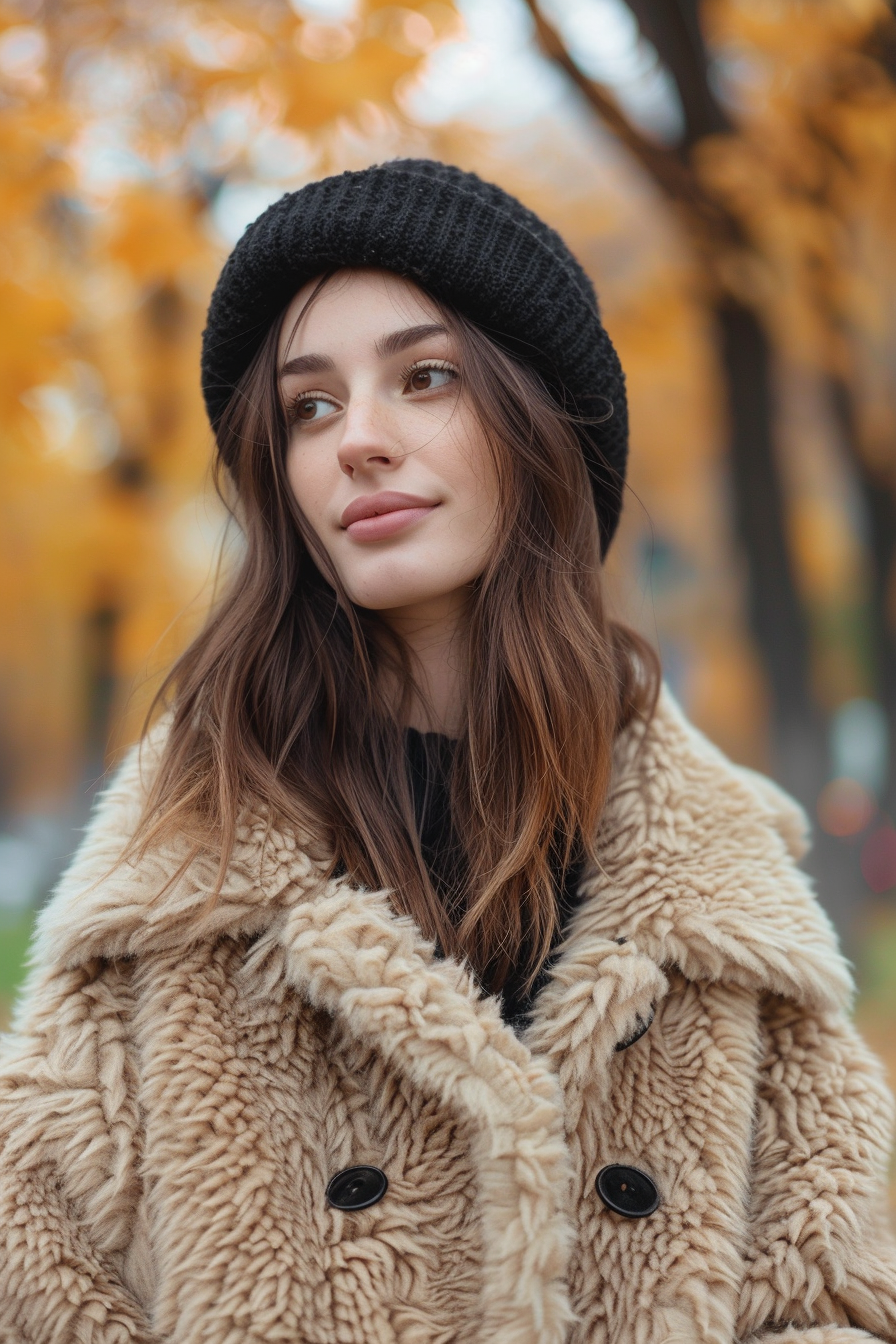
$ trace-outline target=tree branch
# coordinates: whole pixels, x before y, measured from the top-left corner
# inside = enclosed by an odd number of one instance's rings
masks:
[[[574,62],[555,30],[543,17],[535,0],[525,0],[536,27],[537,41],[544,54],[564,71],[598,116],[670,195],[675,194],[675,187],[684,169],[677,155],[654,144],[632,125],[605,87],[587,77]]]
[[[573,60],[556,31],[541,14],[536,0],[525,0],[535,25],[538,44],[545,56],[563,70],[601,122],[619,139],[665,195],[688,215],[689,230],[708,255],[718,254],[720,243],[727,248],[741,249],[748,245],[741,223],[717,201],[707,195],[690,164],[675,150],[659,146],[642,134],[627,118],[616,101],[604,86],[585,75]]]
[[[718,100],[710,84],[708,58],[700,22],[698,0],[626,0],[627,6],[636,18],[643,34],[653,43],[675,82],[685,117],[685,147],[690,147],[704,136],[731,131],[732,125],[727,113]]]

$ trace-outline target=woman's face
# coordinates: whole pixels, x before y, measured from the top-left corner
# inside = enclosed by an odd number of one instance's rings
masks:
[[[279,346],[281,386],[290,426],[286,471],[294,495],[354,604],[383,613],[425,615],[453,608],[484,569],[494,542],[498,510],[498,484],[492,456],[461,384],[455,343],[421,290],[391,272],[368,269],[339,272],[323,287],[290,340],[296,320],[316,285],[313,281],[298,292],[286,314]]]

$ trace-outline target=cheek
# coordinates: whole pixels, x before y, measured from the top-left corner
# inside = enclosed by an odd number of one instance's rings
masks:
[[[304,445],[298,445],[293,442],[288,449],[286,461],[286,476],[294,498],[309,524],[320,537],[323,533],[323,511],[329,493],[326,469],[320,456],[306,451]]]
[[[500,486],[494,456],[477,424],[471,418],[469,424],[460,423],[443,460],[443,476],[455,494],[459,507],[459,516],[471,532],[491,535],[497,531],[500,496]]]

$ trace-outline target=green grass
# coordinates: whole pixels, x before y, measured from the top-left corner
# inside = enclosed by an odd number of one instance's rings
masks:
[[[869,919],[861,937],[857,958],[857,975],[860,991],[860,1003],[891,1019],[896,1021],[896,911],[883,907]]]
[[[0,924],[0,997],[8,1000],[12,998],[24,975],[24,960],[30,938],[34,920],[34,912],[29,910],[14,918],[3,920]]]

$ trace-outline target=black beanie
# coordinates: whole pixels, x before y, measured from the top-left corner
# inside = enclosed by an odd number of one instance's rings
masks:
[[[601,322],[592,284],[559,235],[508,193],[472,174],[436,161],[406,159],[322,179],[283,196],[248,227],[225,264],[211,299],[202,348],[202,389],[212,428],[216,428],[230,397],[273,322],[305,283],[326,271],[348,266],[382,267],[409,278],[480,326],[492,339],[539,371],[558,403],[589,423],[576,426],[592,482],[604,553],[618,524],[627,455],[627,408],[623,373],[616,352]]]

